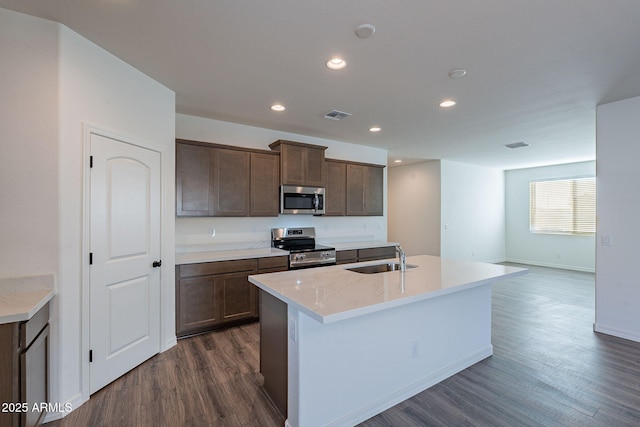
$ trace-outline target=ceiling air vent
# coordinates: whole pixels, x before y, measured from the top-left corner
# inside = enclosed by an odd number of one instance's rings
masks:
[[[336,110],[333,110],[329,112],[324,116],[325,119],[336,120],[340,120],[347,117],[351,116],[351,114],[349,113],[344,112]]]
[[[530,144],[522,141],[518,142],[517,142],[504,145],[505,147],[513,149],[518,148],[529,146],[530,146]]]

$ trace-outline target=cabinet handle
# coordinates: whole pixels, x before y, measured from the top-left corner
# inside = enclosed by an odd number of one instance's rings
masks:
[[[152,264],[153,267],[156,268],[161,266],[162,262],[161,260],[157,260],[159,261],[154,261]]]

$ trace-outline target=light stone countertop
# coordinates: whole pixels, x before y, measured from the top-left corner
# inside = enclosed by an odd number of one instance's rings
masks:
[[[434,298],[511,277],[527,273],[527,269],[485,263],[445,259],[433,256],[422,255],[407,257],[407,264],[417,266],[406,270],[404,274],[398,271],[370,274],[363,274],[347,270],[347,268],[397,261],[393,259],[382,261],[375,261],[256,275],[249,276],[249,281],[284,302],[295,307],[321,323],[329,323],[360,316],[430,298]]]
[[[319,242],[325,245],[334,247],[337,251],[346,250],[383,247],[395,246],[398,244],[394,242],[380,241],[364,241],[360,242],[349,242],[333,243],[329,242],[327,243]]]
[[[29,320],[41,308],[52,299],[55,293],[54,286],[54,275],[46,275],[26,277],[0,279],[0,324],[4,324]]]
[[[290,252],[270,247],[264,247],[262,248],[234,249],[226,250],[192,251],[186,250],[176,252],[176,265],[211,262],[256,258],[276,256],[288,256]],[[395,246],[397,243],[382,241],[346,242],[338,243],[319,241],[318,244],[335,247],[338,250],[345,250],[380,247]]]
[[[176,265],[210,262],[257,258],[277,256],[288,256],[289,252],[275,248],[268,247],[264,248],[245,249],[231,250],[212,251],[198,252],[194,252],[176,253]]]

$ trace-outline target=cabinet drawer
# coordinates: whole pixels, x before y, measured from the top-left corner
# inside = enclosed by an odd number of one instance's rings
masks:
[[[239,260],[225,261],[179,265],[179,277],[182,278],[202,276],[247,271],[255,271],[257,268],[257,259],[246,259],[244,260]]]
[[[339,264],[343,264],[357,262],[358,260],[358,255],[357,250],[343,250],[341,251],[336,251],[336,263]]]
[[[20,347],[22,350],[26,349],[29,345],[37,336],[40,332],[47,324],[49,320],[49,304],[45,304],[31,319],[20,324]]]
[[[359,261],[376,260],[390,258],[394,258],[396,255],[395,247],[390,246],[388,247],[370,248],[364,249],[360,249],[358,255]]]
[[[288,256],[279,256],[275,257],[258,258],[258,270],[260,271],[269,269],[270,270],[274,269],[281,268],[285,270],[288,268]]]

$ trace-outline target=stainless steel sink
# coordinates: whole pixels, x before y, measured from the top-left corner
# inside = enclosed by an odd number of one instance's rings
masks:
[[[401,267],[400,263],[383,263],[381,264],[377,264],[358,267],[351,268],[347,268],[347,270],[352,271],[359,273],[366,274],[372,274],[386,272],[396,271],[400,271]],[[417,266],[407,264],[406,269],[414,268]]]

